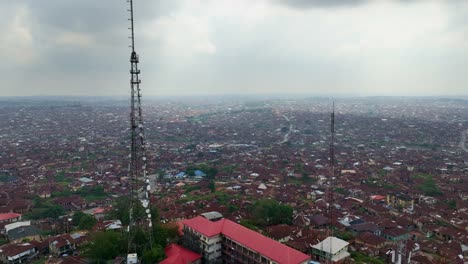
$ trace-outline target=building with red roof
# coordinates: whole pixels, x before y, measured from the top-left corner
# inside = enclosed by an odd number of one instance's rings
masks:
[[[164,249],[167,258],[163,260],[160,264],[197,264],[201,263],[202,256],[199,254],[189,250],[176,244],[171,244]]]
[[[0,215],[0,223],[11,223],[16,222],[20,220],[22,215],[21,214],[13,213],[3,213],[1,214]]]
[[[23,243],[19,244],[7,244],[0,247],[0,263],[8,263],[6,264],[14,263],[19,263],[26,262],[31,258],[29,257],[33,256],[36,251],[34,245],[33,245],[29,243]]]
[[[206,262],[214,262],[222,260],[225,263],[279,263],[283,264],[294,263],[308,263],[311,258],[307,255],[247,228],[227,219],[223,219],[216,221],[211,221],[201,216],[182,221],[183,227],[183,245],[188,248],[196,252],[201,254]]]

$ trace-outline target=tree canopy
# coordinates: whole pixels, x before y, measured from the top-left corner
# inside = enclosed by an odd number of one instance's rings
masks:
[[[162,225],[159,220],[159,215],[156,208],[152,206],[151,211],[153,222],[151,229],[146,224],[136,225],[130,235],[126,232],[122,233],[116,233],[112,231],[103,232],[99,232],[92,236],[90,243],[86,251],[87,256],[97,263],[103,263],[114,258],[119,255],[126,255],[128,248],[128,242],[130,238],[132,246],[131,251],[137,253],[143,263],[157,263],[165,258],[164,249],[170,241],[174,240],[178,235],[178,225]],[[121,220],[124,225],[128,225],[129,221],[129,213],[131,204],[129,197],[121,197],[116,199],[113,205],[113,210],[110,211],[106,217],[109,219],[116,219]],[[138,201],[133,208],[133,218],[137,221],[146,219],[146,212]],[[83,215],[80,220],[82,223]]]
[[[293,208],[290,206],[282,204],[275,200],[266,199],[257,201],[250,207],[250,213],[252,217],[252,223],[259,226],[265,226],[281,224],[291,224],[293,215]]]

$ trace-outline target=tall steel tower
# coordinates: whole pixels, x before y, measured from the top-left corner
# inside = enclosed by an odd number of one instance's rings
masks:
[[[329,226],[327,232],[327,236],[331,238],[329,245],[329,252],[332,252],[333,244],[334,231],[333,226],[334,220],[333,222],[334,214],[333,216],[334,193],[335,169],[335,151],[334,147],[335,139],[335,104],[333,100],[332,105],[332,110],[330,118],[330,129],[331,137],[329,149],[330,161],[330,166],[328,190],[328,208]],[[326,261],[331,264],[331,259]]]
[[[144,225],[150,229],[152,225],[150,209],[150,192],[151,188],[147,168],[147,160],[144,127],[141,100],[142,96],[140,86],[141,81],[139,77],[140,71],[138,67],[139,57],[135,50],[134,17],[133,0],[127,0],[130,5],[130,19],[129,17],[130,24],[131,38],[130,72],[131,76],[130,83],[131,92],[130,107],[130,125],[131,137],[129,171],[129,177],[131,178],[130,199],[131,203],[130,208],[130,221],[128,229],[129,233],[128,246],[128,253],[132,252],[136,252],[136,247],[133,240],[136,228],[140,226]],[[134,214],[134,210],[139,204],[140,202],[146,212],[146,219],[135,219]],[[149,233],[151,240],[151,230]]]

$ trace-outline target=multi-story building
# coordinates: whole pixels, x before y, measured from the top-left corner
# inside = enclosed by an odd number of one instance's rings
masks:
[[[227,219],[219,219],[215,221],[211,221],[203,216],[199,216],[194,218],[182,221],[183,227],[183,245],[191,250],[200,254],[203,256],[203,263],[241,263],[292,264],[296,264],[308,263],[310,256],[309,256],[249,229]]]
[[[350,254],[348,251],[348,247],[349,243],[345,241],[335,237],[330,236],[324,240],[317,244],[312,246],[312,251],[318,261],[330,261],[333,263],[343,263],[349,258]]]
[[[411,197],[405,194],[401,193],[390,193],[386,195],[387,205],[388,205],[394,208],[408,208],[412,210],[414,207],[414,199]]]

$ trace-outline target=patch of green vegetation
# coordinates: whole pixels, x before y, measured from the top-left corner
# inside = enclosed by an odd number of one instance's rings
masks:
[[[4,174],[0,174],[0,182],[7,182],[9,178],[9,176]]]
[[[43,258],[38,259],[30,263],[35,264],[45,264],[47,259],[48,258],[43,257]]]
[[[104,191],[104,190],[102,186],[91,186],[93,187],[88,187],[80,188],[82,189],[76,191],[72,191],[68,189],[58,192],[54,192],[52,193],[52,197],[67,197],[73,195],[79,195],[87,201],[94,201],[103,199],[109,195]]]
[[[385,189],[395,189],[395,186],[391,184],[387,183],[382,183],[381,187]]]
[[[259,229],[251,220],[247,219],[241,219],[240,221],[240,225],[241,225],[252,230],[257,231]]]
[[[265,226],[281,224],[291,224],[292,220],[293,212],[293,208],[290,206],[282,204],[275,200],[266,199],[257,201],[251,206],[250,205],[249,211],[252,217],[251,221],[254,225],[259,226]]]
[[[336,237],[337,237],[343,240],[348,241],[349,241],[354,238],[354,236],[351,232],[345,231],[336,231],[335,233]]]
[[[237,206],[230,204],[228,206],[228,211],[229,213],[233,213],[239,210],[239,208]]]
[[[99,232],[92,234],[89,243],[80,247],[80,252],[91,260],[92,263],[108,263],[109,260],[113,260],[117,256],[127,254],[127,247],[129,239],[132,239],[132,243],[135,245],[134,252],[141,256],[141,263],[157,263],[165,258],[164,249],[170,241],[174,241],[178,236],[178,225],[164,225],[159,222],[159,216],[156,207],[150,208],[154,225],[148,230],[135,225],[131,238],[126,231],[122,233],[110,231],[104,232]],[[124,224],[128,224],[129,218],[129,212],[130,202],[129,197],[121,197],[115,200],[113,207],[113,211],[109,212],[108,219],[120,219]],[[136,219],[145,218],[146,214],[144,209],[138,201],[134,208],[132,218]]]
[[[418,189],[424,192],[425,195],[430,196],[442,196],[443,194],[439,189],[434,180],[431,174],[429,177],[426,177],[424,182],[422,184],[418,185]]]
[[[231,200],[239,198],[239,194],[233,195],[220,191],[215,191],[214,193],[210,193],[206,195],[196,195],[198,196],[190,195],[186,195],[186,197],[177,200],[176,203],[185,203],[189,201],[205,201],[209,200],[216,199],[219,204],[224,205],[228,205]]]
[[[4,245],[8,243],[8,240],[4,239],[0,239],[0,246]]]
[[[457,205],[456,200],[452,199],[451,199],[447,201],[447,203],[450,209],[456,209],[457,207]]]
[[[343,188],[335,188],[335,192],[343,195],[347,195],[348,193],[348,191]]]
[[[303,184],[303,182],[299,179],[292,177],[288,177],[287,179],[287,183],[291,184],[296,185],[298,186]]]
[[[364,180],[364,184],[370,187],[379,187],[380,185],[380,179],[372,177],[370,177]]]
[[[357,262],[355,263],[370,264],[384,264],[385,262],[385,261],[379,258],[371,257],[359,252],[351,252],[351,257]]]
[[[222,173],[223,172],[229,175],[229,176],[233,174],[231,173],[233,173],[236,168],[237,170],[237,165],[227,165],[221,168]]]
[[[96,220],[93,216],[86,214],[82,212],[77,212],[73,215],[72,220],[72,224],[75,226],[79,226],[77,227],[81,230],[91,230],[94,225],[96,224]]]
[[[206,174],[206,178],[210,179],[214,179],[218,172],[218,170],[216,167],[203,163],[202,163],[195,166],[188,166],[185,172],[190,176],[195,176],[195,171],[198,170],[199,170]]]
[[[428,174],[421,173],[413,175],[410,177],[417,179],[423,179],[428,180],[426,179],[432,178],[432,175]]]
[[[37,219],[48,218],[52,218],[56,219],[60,216],[65,215],[65,211],[64,208],[58,205],[53,205],[49,203],[45,203],[42,208],[36,208],[32,209],[32,211],[23,216],[27,219],[32,219],[36,220]]]
[[[303,172],[302,174],[301,181],[305,184],[313,184],[317,182],[318,180],[317,178],[313,178],[309,177],[309,175],[307,173]]]
[[[70,180],[65,177],[65,173],[64,171],[60,171],[60,172],[56,174],[54,178],[55,182],[71,182]]]
[[[195,190],[200,190],[201,188],[200,186],[196,185],[188,185],[184,187],[185,191],[186,195],[187,194]]]

